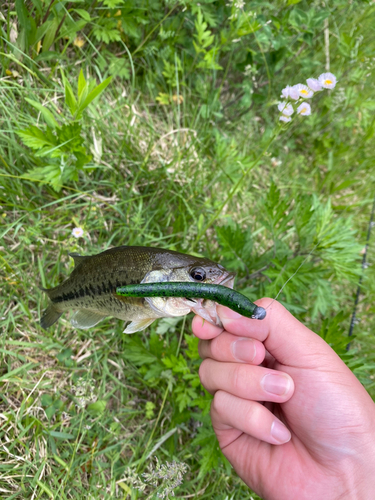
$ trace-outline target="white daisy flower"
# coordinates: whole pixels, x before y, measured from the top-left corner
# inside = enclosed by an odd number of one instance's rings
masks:
[[[311,114],[311,106],[307,102],[303,102],[297,109],[297,113],[303,116],[307,116]]]
[[[84,231],[83,229],[79,227],[75,227],[72,231],[72,236],[76,237],[77,238],[82,237],[84,233]]]
[[[286,122],[290,122],[291,120],[291,118],[287,116],[283,115],[282,114],[279,118],[280,121]]]
[[[318,80],[314,78],[310,78],[306,81],[308,86],[312,91],[316,92],[321,91],[323,87],[322,86]]]
[[[294,99],[298,99],[299,97],[306,98],[310,98],[312,97],[314,93],[310,88],[303,84],[298,84],[292,87],[293,91],[293,95],[299,96],[298,97],[290,96]]]
[[[284,101],[278,103],[278,107],[279,111],[283,113],[283,115],[287,116],[291,116],[293,114],[294,110],[292,105],[291,104]]]
[[[327,72],[320,75],[318,79],[319,82],[323,88],[333,89],[336,85],[337,81],[336,77],[331,73]]]
[[[289,97],[294,100],[298,100],[300,96],[297,89],[297,85],[296,85],[289,87],[288,91],[289,93]]]
[[[290,96],[290,90],[292,87],[288,85],[283,89],[282,89],[280,97],[285,98],[283,99],[288,99]]]

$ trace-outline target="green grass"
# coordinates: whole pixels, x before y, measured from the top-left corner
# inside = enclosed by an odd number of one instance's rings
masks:
[[[237,288],[254,300],[264,295],[275,297],[290,277],[279,298],[302,322],[326,338],[375,398],[374,265],[365,269],[354,342],[347,353],[347,336],[374,195],[374,5],[364,2],[336,1],[325,8],[308,2],[276,2],[272,5],[252,3],[241,12],[220,2],[188,5],[152,2],[130,7],[91,2],[71,6],[61,1],[44,19],[48,5],[27,1],[28,15],[16,1],[17,13],[5,5],[1,22],[0,137],[0,259],[1,263],[0,350],[0,496],[8,499],[157,498],[157,493],[168,493],[168,480],[159,479],[156,487],[143,474],[168,465],[177,474],[186,463],[181,484],[175,491],[177,498],[236,499],[249,498],[249,492],[219,452],[209,419],[210,396],[199,386],[197,340],[191,335],[190,318],[158,321],[146,331],[130,336],[123,334],[123,323],[112,318],[87,331],[72,330],[66,314],[50,331],[42,331],[37,322],[47,302],[38,286],[54,286],[66,278],[74,266],[67,252],[94,254],[116,245],[149,245],[206,256],[237,272]],[[279,124],[276,106],[282,88],[322,74],[329,55],[331,70],[339,79],[336,89],[313,96],[311,117],[296,117],[263,153]],[[68,135],[60,156],[26,146],[16,132],[34,125],[44,132],[49,121],[27,99],[43,104]],[[112,75],[110,85],[85,110],[78,121],[71,115],[61,68],[75,93],[80,72],[97,85]],[[38,53],[38,36],[30,19],[47,30],[40,40],[51,49]],[[63,163],[65,178],[45,184],[48,167],[58,174]],[[375,250],[373,235],[368,247],[368,262],[372,263]],[[84,236],[78,240],[70,235],[74,227],[84,228]],[[73,44],[78,33],[86,43],[80,48]],[[86,4],[88,16],[84,27],[80,22]],[[80,164],[76,158],[79,151],[86,156]],[[328,19],[329,47],[324,37]],[[9,36],[16,26],[19,38]]]

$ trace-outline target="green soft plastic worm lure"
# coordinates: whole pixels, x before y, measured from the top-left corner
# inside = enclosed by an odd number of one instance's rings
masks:
[[[263,320],[266,315],[266,310],[250,301],[247,297],[236,291],[223,285],[187,282],[155,282],[153,283],[133,284],[116,288],[116,294],[125,297],[181,297],[189,299],[199,298],[212,300],[222,305],[226,306],[244,316],[249,318]]]

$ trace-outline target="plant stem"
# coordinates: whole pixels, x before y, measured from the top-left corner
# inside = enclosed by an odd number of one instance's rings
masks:
[[[165,21],[178,6],[180,4],[176,3],[172,8],[164,17],[159,23],[155,25],[153,29],[152,29],[141,43],[135,50],[131,55],[134,56],[141,48],[156,29]]]
[[[137,474],[139,470],[145,459],[147,451],[159,422],[163,411],[164,411],[165,402],[169,392],[169,388],[168,385],[165,391],[163,399],[159,412],[152,430],[150,435],[149,437],[142,456],[138,463],[138,465],[136,470]]]

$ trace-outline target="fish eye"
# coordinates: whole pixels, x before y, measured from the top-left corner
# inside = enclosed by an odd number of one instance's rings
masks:
[[[192,269],[191,268],[190,275],[195,281],[204,281],[206,277],[206,273],[205,270],[199,267],[196,267]]]

